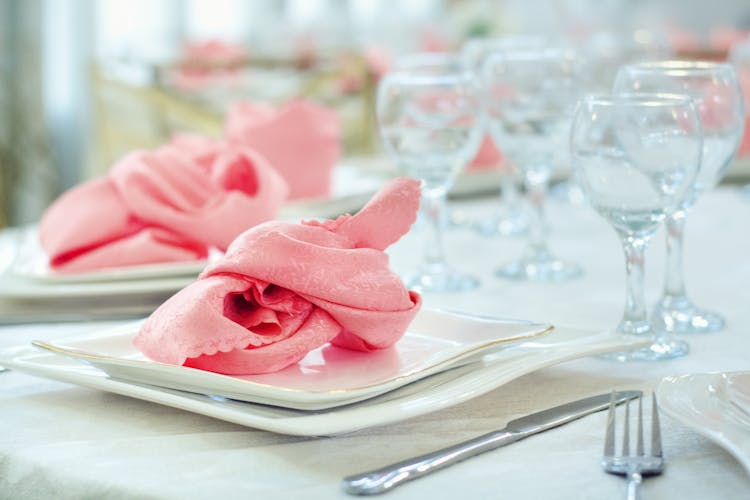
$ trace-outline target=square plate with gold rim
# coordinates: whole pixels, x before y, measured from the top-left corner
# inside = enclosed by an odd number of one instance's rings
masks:
[[[327,345],[312,351],[300,362],[278,372],[260,375],[230,376],[192,368],[155,362],[148,359],[133,346],[132,340],[141,323],[137,323],[115,330],[100,332],[83,338],[33,343],[36,347],[90,364],[116,379],[244,401],[305,410],[317,410],[351,403],[370,398],[445,370],[467,363],[495,350],[550,333],[553,329],[552,325],[525,321],[504,320],[424,309],[419,312],[402,339],[390,348],[365,353]]]

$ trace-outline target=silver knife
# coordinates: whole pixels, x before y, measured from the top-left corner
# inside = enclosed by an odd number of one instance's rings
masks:
[[[379,469],[345,477],[342,481],[342,487],[346,493],[357,495],[373,495],[387,492],[408,481],[413,480],[477,455],[515,442],[530,436],[570,422],[595,412],[608,408],[612,398],[618,404],[641,396],[641,391],[619,391],[621,392],[603,394],[582,399],[545,410],[510,421],[505,428],[485,434],[474,439],[383,467]]]

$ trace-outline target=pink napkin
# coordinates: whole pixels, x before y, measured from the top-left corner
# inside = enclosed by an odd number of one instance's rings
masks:
[[[235,103],[228,112],[225,127],[225,135],[230,143],[249,146],[263,155],[282,175],[290,187],[289,199],[326,197],[330,195],[332,170],[340,158],[340,128],[338,115],[335,111],[303,100],[294,100],[277,109],[267,105],[244,102]]]
[[[503,158],[499,150],[497,149],[489,135],[485,135],[481,144],[480,148],[474,158],[470,163],[466,170],[473,171],[491,169],[496,169],[500,168]]]
[[[743,67],[736,65],[744,98],[746,115],[744,129],[744,134],[738,151],[738,155],[743,156],[750,156],[750,73],[750,63],[747,67]]]
[[[712,29],[709,36],[709,47],[719,53],[726,54],[734,44],[740,43],[747,39],[750,34],[750,31],[738,29],[731,26],[720,26]]]
[[[305,222],[298,224],[275,221],[256,226],[239,236],[232,244],[224,257],[207,268],[198,281],[178,292],[153,313],[134,338],[134,345],[152,360],[228,374],[253,374],[277,371],[301,360],[308,352],[329,342],[341,347],[364,351],[389,347],[401,337],[422,303],[417,293],[406,290],[400,278],[390,270],[385,249],[406,233],[416,218],[420,195],[419,182],[412,179],[398,178],[382,189],[359,213],[324,222]]]
[[[223,67],[238,66],[245,62],[248,58],[248,53],[245,47],[242,45],[221,40],[213,39],[210,40],[189,42],[185,44],[182,64],[209,68],[213,67]]]
[[[242,84],[242,75],[240,70],[249,58],[247,50],[241,45],[218,40],[188,42],[184,48],[181,60],[175,68],[167,73],[167,77],[172,85],[183,90],[199,90],[209,87],[222,87],[238,85]]]
[[[750,156],[750,116],[745,121],[744,134],[737,153],[740,156]]]
[[[128,155],[114,165],[106,177],[85,183],[66,192],[52,204],[43,216],[39,226],[40,241],[49,258],[51,267],[60,272],[83,272],[103,268],[162,262],[192,260],[205,257],[210,247],[225,249],[236,236],[254,225],[274,218],[285,198],[287,190],[285,183],[264,158],[248,148],[223,145],[191,136],[182,136],[169,145],[153,151],[138,151]]]

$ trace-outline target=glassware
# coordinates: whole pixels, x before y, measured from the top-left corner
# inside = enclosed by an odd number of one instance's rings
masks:
[[[733,45],[729,52],[728,61],[734,65],[744,97],[745,105],[745,126],[744,135],[739,148],[738,155],[745,157],[750,156],[750,36],[744,40]],[[747,198],[750,199],[750,183],[743,187],[742,191]]]
[[[690,195],[701,162],[702,140],[701,124],[692,100],[684,95],[654,94],[617,94],[610,96],[588,96],[578,104],[570,136],[572,163],[577,179],[589,202],[614,228],[621,240],[626,260],[627,292],[624,316],[616,329],[617,333],[653,336],[654,342],[650,347],[608,356],[621,361],[636,360],[657,360],[682,356],[688,352],[688,345],[683,341],[671,339],[668,332],[652,327],[648,318],[644,288],[644,256],[647,243],[661,221],[679,209]]]
[[[449,52],[418,52],[401,56],[394,62],[393,71],[407,72],[413,74],[437,75],[447,73],[461,72],[467,69],[461,57],[457,54]],[[472,218],[461,209],[454,208],[446,212],[446,225],[449,227],[470,227],[473,223]]]
[[[528,227],[528,222],[521,203],[522,197],[518,188],[519,174],[516,168],[507,162],[500,168],[500,201],[494,212],[474,221],[473,226],[480,233],[486,236],[500,235],[504,236],[522,234],[526,232]],[[533,35],[511,35],[495,38],[471,38],[463,46],[461,52],[461,59],[465,67],[470,70],[479,73],[484,62],[490,55],[500,52],[532,48],[542,48],[548,44],[547,38]],[[498,150],[502,153],[504,147],[502,144],[494,143]],[[487,140],[493,140],[490,136]]]
[[[380,82],[377,95],[376,112],[380,134],[386,150],[398,164],[403,173],[422,180],[422,211],[431,224],[431,236],[427,242],[424,261],[414,274],[405,278],[408,286],[427,292],[460,291],[475,288],[479,283],[477,278],[462,273],[449,266],[444,257],[443,240],[446,195],[457,175],[476,153],[485,128],[479,108],[479,91],[473,74],[462,71],[407,71],[395,71],[385,76]]]
[[[696,61],[658,61],[623,66],[618,73],[614,85],[615,91],[662,92],[685,94],[693,98],[702,123],[704,136],[701,166],[691,193],[677,210],[666,220],[667,248],[665,289],[651,316],[655,327],[678,333],[706,333],[722,329],[725,320],[718,314],[700,309],[688,298],[684,281],[683,264],[683,242],[684,228],[688,213],[700,195],[716,186],[725,173],[738,147],[743,132],[744,120],[742,97],[735,71],[730,64]]]
[[[671,55],[667,40],[656,33],[641,28],[634,31],[628,29],[626,24],[613,23],[610,27],[596,31],[585,37],[578,44],[582,57],[582,84],[586,94],[610,93],[619,67],[632,62],[665,59]],[[568,177],[553,185],[550,191],[550,197],[555,200],[580,205],[586,200],[577,183]],[[566,171],[570,170],[566,164]]]
[[[523,258],[497,270],[497,276],[520,280],[547,281],[560,281],[578,277],[581,273],[579,266],[556,259],[548,249],[544,204],[554,166],[556,154],[567,150],[566,139],[569,133],[571,113],[580,89],[578,80],[579,62],[570,50],[546,48],[542,49],[526,49],[495,53],[488,57],[483,65],[481,76],[485,101],[484,106],[489,122],[490,133],[496,144],[502,145],[504,154],[521,170],[528,199],[533,210],[530,214],[527,249]]]

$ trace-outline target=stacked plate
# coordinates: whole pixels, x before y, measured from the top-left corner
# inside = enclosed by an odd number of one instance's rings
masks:
[[[196,278],[205,265],[205,261],[157,264],[73,274],[59,274],[49,269],[46,257],[38,244],[35,227],[4,230],[0,234],[0,324],[88,319],[105,319],[146,316],[167,298]]]
[[[265,430],[293,435],[333,435],[397,421],[445,408],[481,395],[520,376],[547,366],[586,356],[644,346],[643,339],[562,328],[540,323],[504,320],[422,309],[404,337],[391,348],[372,353],[362,353],[327,345],[313,351],[298,364],[276,373],[251,376],[230,376],[149,361],[132,346],[132,339],[139,327],[139,323],[78,338],[39,341],[0,352],[0,365],[31,374],[142,399]]]

